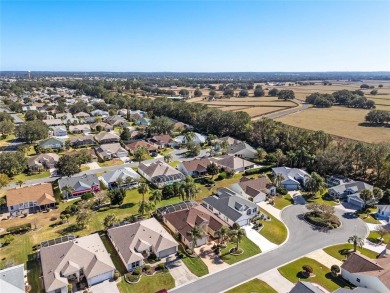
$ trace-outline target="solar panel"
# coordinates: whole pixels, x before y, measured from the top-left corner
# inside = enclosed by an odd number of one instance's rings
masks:
[[[157,214],[161,216],[167,214],[191,208],[191,207],[196,206],[199,204],[194,201],[188,200],[182,202],[158,208],[157,210]]]
[[[57,238],[42,242],[41,243],[41,247],[48,247],[53,245],[58,244],[69,241],[74,240],[76,237],[73,235],[67,235],[65,236],[64,236]]]

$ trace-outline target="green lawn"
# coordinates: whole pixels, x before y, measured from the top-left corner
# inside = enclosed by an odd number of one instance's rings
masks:
[[[123,275],[127,273],[127,271],[126,267],[123,263],[114,247],[108,237],[109,236],[103,235],[101,235],[101,238],[103,243],[113,262],[115,267],[121,275]]]
[[[337,259],[342,260],[346,259],[347,255],[351,252],[353,251],[353,244],[345,243],[347,244],[336,245],[328,247],[324,249],[325,252]],[[370,258],[375,259],[377,255],[377,253],[373,251],[363,248],[358,247],[357,250],[362,254]]]
[[[98,165],[101,167],[105,167],[119,165],[123,164],[123,161],[119,159],[113,159],[111,160],[102,162],[98,162]]]
[[[27,275],[28,281],[32,289],[31,292],[34,292],[39,293],[44,292],[43,280],[40,278],[41,272],[41,268],[39,260],[36,258],[36,254],[32,254],[30,259],[27,263],[27,267],[28,273]]]
[[[174,168],[176,168],[180,163],[180,161],[173,161],[169,163],[170,166]]]
[[[380,224],[380,223],[375,217],[376,212],[377,214],[377,208],[369,208],[367,212],[357,211],[356,213],[364,222],[372,224]]]
[[[258,279],[254,279],[252,280],[247,282],[230,290],[226,291],[226,293],[273,293],[277,293],[277,291],[275,290],[266,283],[265,282]]]
[[[44,171],[46,172],[43,172],[31,175],[28,175],[24,173],[19,174],[13,177],[11,181],[15,183],[20,180],[24,182],[30,180],[38,179],[43,178],[50,177],[50,172],[48,171]]]
[[[215,186],[210,188],[205,187],[204,185],[198,184],[198,188],[200,189],[200,193],[198,194],[197,195],[196,199],[201,199],[210,195],[215,192],[220,188],[230,188],[231,184],[238,183],[242,177],[242,174],[235,174],[233,177],[224,179],[219,181],[215,181]],[[218,177],[214,176],[213,180],[214,180]],[[206,177],[211,178],[211,175]]]
[[[338,204],[332,200],[325,199],[324,197],[327,193],[327,191],[322,195],[317,195],[310,197],[307,196],[308,193],[304,192],[302,192],[302,194],[305,199],[308,203],[317,202],[315,203],[326,204],[331,206],[335,206]]]
[[[270,241],[278,245],[282,243],[286,240],[288,232],[286,227],[284,224],[269,213],[262,209],[260,209],[261,212],[271,218],[271,221],[261,221],[261,223],[265,226],[260,230],[260,234],[266,238]]]
[[[160,290],[165,289],[172,289],[175,285],[175,281],[169,272],[165,273],[157,273],[152,276],[147,276],[143,275],[138,283],[134,284],[130,284],[126,283],[124,279],[119,283],[117,284],[120,292],[123,293],[154,293]]]
[[[275,196],[273,197],[274,201],[274,207],[281,210],[282,209],[292,204],[292,199],[290,195],[288,194],[284,196]]]
[[[164,156],[169,154],[174,150],[171,148],[166,148],[162,150],[159,152],[162,156]]]
[[[183,252],[184,256],[184,257],[182,260],[183,262],[193,274],[199,277],[203,276],[209,273],[208,268],[205,263],[204,263],[200,257],[197,257],[193,258],[189,257],[184,253],[182,245],[180,245],[179,248],[179,250]]]
[[[277,269],[281,274],[281,275],[293,283],[297,283],[299,280],[304,281],[317,283],[325,288],[331,292],[336,290],[341,287],[349,288],[348,284],[340,278],[336,277],[336,278],[332,277],[330,270],[324,265],[312,259],[304,257]],[[313,269],[315,276],[313,277],[307,278],[301,273],[303,265],[310,265]]]
[[[368,237],[367,236],[367,240],[368,240],[374,243],[378,243],[379,241],[377,240],[381,237],[380,236],[376,231],[371,231]],[[389,243],[390,241],[390,234],[386,235],[383,239],[383,243]]]
[[[230,249],[236,247],[236,243],[228,242],[227,247],[221,250],[221,259],[225,262],[230,265],[250,257],[255,255],[261,253],[261,251],[259,247],[254,243],[246,237],[243,237],[238,247],[244,250],[243,254],[237,255],[232,255],[229,253]]]

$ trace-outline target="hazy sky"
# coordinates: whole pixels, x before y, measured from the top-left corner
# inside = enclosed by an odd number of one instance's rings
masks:
[[[248,1],[71,1],[36,1],[0,0],[0,70],[126,71],[335,71],[390,71],[390,1]]]

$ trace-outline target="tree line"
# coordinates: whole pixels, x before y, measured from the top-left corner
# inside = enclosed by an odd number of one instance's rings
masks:
[[[354,91],[344,90],[340,90],[330,94],[324,94],[317,92],[311,94],[306,97],[306,102],[312,104],[316,107],[321,108],[328,108],[334,105],[341,105],[353,108],[371,109],[375,108],[375,102],[366,98],[363,91],[359,90]]]

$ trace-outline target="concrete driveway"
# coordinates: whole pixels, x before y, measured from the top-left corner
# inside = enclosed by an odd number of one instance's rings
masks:
[[[89,167],[89,170],[94,170],[102,168],[98,165],[98,163],[96,162],[93,162],[85,164],[85,166]]]
[[[214,272],[219,271],[228,267],[230,266],[224,262],[223,261],[218,255],[216,255],[212,249],[213,244],[215,243],[210,243],[194,249],[195,253],[199,255],[203,262],[207,265],[209,272],[210,273]]]
[[[99,293],[108,293],[106,292],[115,293],[120,293],[120,291],[118,289],[115,281],[110,281],[108,280],[101,283],[92,286],[90,287],[88,292]],[[84,289],[80,291],[77,291],[77,293],[81,293],[85,291],[85,289]]]
[[[273,288],[278,292],[281,293],[285,293],[290,292],[290,291],[294,286],[294,284],[282,276],[276,268],[271,270],[270,270],[258,276],[258,280],[259,279],[265,282]]]
[[[242,228],[246,231],[246,236],[260,248],[263,253],[269,251],[279,246],[271,242],[260,234],[260,233],[253,229],[253,225],[251,224],[252,225],[247,225]]]
[[[174,259],[176,260],[166,262],[166,265],[169,269],[170,273],[175,280],[175,286],[179,286],[187,283],[194,280],[198,279],[198,277],[194,275],[180,259]]]

